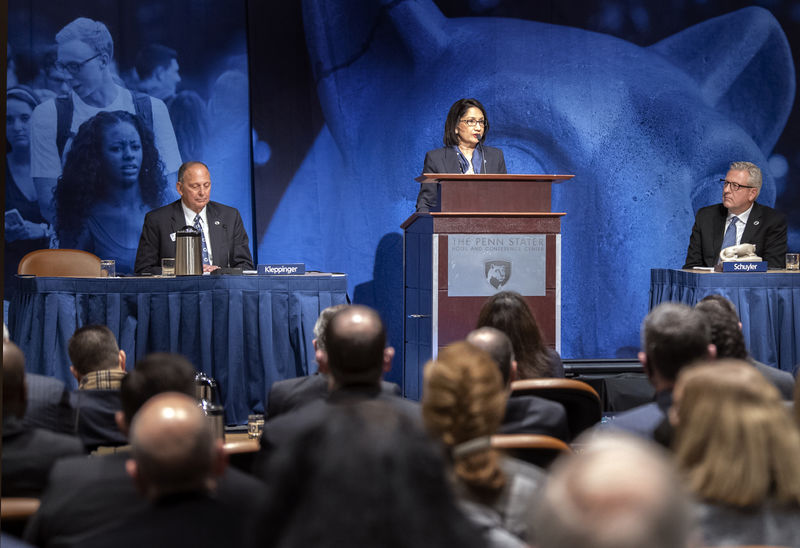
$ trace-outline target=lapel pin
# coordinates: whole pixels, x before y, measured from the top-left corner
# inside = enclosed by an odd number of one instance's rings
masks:
[[[215,220],[214,224],[217,225],[221,224],[220,223],[220,221],[219,220]]]
[[[760,222],[761,221],[757,220],[753,222],[754,226],[756,226],[760,224]]]

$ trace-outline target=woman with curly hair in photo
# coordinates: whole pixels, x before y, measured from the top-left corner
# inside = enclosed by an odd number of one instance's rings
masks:
[[[99,113],[82,124],[67,153],[62,175],[59,179],[54,196],[56,215],[56,234],[61,248],[76,248],[89,251],[105,259],[116,259],[116,272],[127,273],[132,272],[140,233],[145,213],[165,202],[166,180],[152,132],[139,117],[124,111]]]

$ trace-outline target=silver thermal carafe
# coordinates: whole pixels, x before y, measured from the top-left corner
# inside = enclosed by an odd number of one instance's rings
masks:
[[[200,232],[192,226],[187,225],[176,232],[175,274],[178,276],[189,275],[202,275],[203,271],[202,264],[202,248]]]
[[[212,430],[216,438],[224,440],[224,428],[225,424],[224,415],[224,407],[218,403],[217,383],[214,379],[198,371],[195,376],[195,381],[196,395],[199,401],[199,406],[209,421]]]

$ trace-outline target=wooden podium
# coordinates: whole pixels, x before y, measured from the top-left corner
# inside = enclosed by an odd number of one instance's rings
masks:
[[[538,289],[531,294],[522,291],[536,318],[545,340],[556,350],[560,350],[560,225],[563,214],[551,212],[551,183],[572,179],[573,175],[439,174],[424,174],[416,179],[419,183],[439,183],[439,211],[413,214],[401,225],[404,230],[404,354],[403,393],[408,398],[419,399],[422,391],[422,368],[440,348],[465,337],[475,326],[480,309],[489,296],[527,282],[524,275],[513,269],[513,260],[496,261],[492,258],[522,257],[522,262],[527,261],[525,250],[532,250],[533,262],[540,265],[535,284]],[[507,272],[507,278],[490,280],[490,270],[498,261]],[[471,252],[482,255],[470,263]],[[486,277],[479,279],[482,269],[487,271]],[[449,257],[449,249],[454,249],[453,257]],[[519,242],[529,247],[519,248]]]

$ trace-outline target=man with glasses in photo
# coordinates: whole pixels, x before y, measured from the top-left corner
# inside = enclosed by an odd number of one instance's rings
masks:
[[[768,263],[770,269],[782,269],[785,265],[785,254],[787,250],[787,223],[785,215],[772,208],[755,202],[761,190],[762,180],[761,170],[754,164],[749,162],[732,162],[724,179],[720,181],[722,185],[722,203],[702,208],[697,212],[683,268],[702,267],[713,267],[718,263],[721,250],[728,247],[745,243],[756,244],[755,253]]]
[[[102,22],[81,17],[69,23],[56,34],[57,54],[56,67],[67,77],[71,90],[68,95],[45,101],[34,110],[31,121],[31,174],[39,197],[42,214],[48,221],[52,221],[54,209],[52,195],[71,141],[81,124],[102,111],[126,111],[139,116],[154,133],[156,147],[167,174],[176,173],[182,162],[169,114],[163,101],[139,92],[133,92],[122,86],[113,68],[114,45],[110,32]]]

